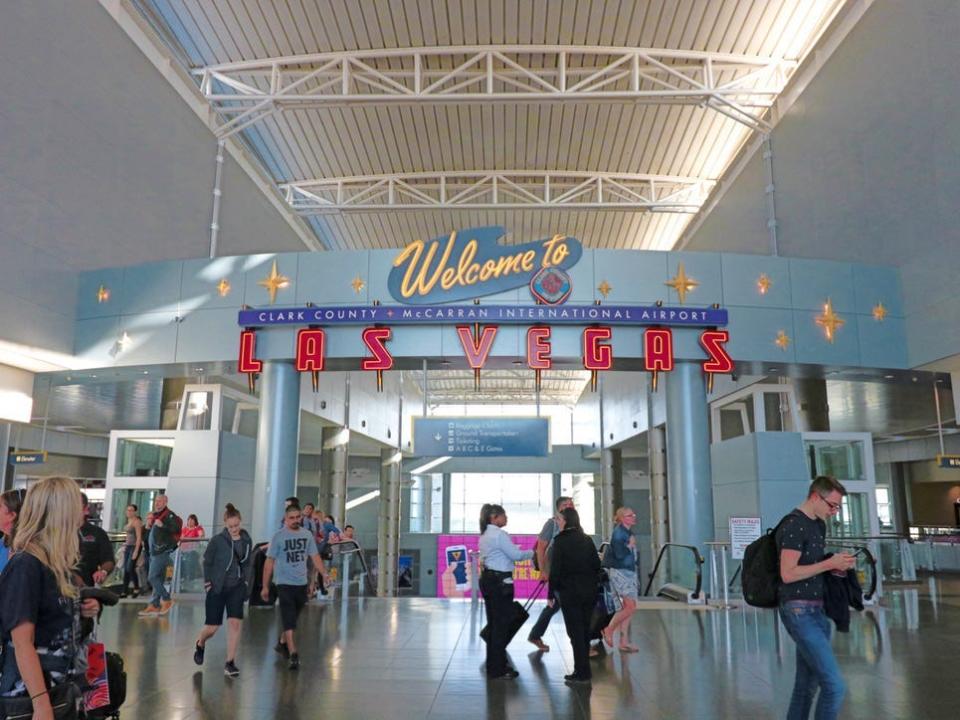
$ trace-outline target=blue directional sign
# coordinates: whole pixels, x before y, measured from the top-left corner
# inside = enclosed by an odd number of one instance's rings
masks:
[[[8,463],[15,465],[21,465],[42,464],[46,462],[47,458],[47,451],[39,452],[24,452],[10,453],[8,459]]]
[[[549,420],[544,418],[468,417],[431,417],[413,419],[413,431],[414,453],[419,456],[432,457],[448,456],[453,457],[543,457],[549,454]]]

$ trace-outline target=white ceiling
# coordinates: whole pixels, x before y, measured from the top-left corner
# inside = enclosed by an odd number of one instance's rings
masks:
[[[735,54],[801,60],[843,0],[713,0],[617,2],[553,2],[452,0],[448,2],[352,2],[332,0],[280,0],[269,3],[244,0],[138,0],[139,9],[189,70],[216,64],[307,54],[375,49],[519,44],[638,47]],[[275,183],[339,177],[422,172],[508,170],[640,173],[718,179],[752,130],[712,109],[689,105],[565,102],[375,105],[291,109],[267,117],[243,131],[244,139],[256,152]],[[384,211],[314,216],[309,221],[323,244],[330,249],[399,247],[414,239],[438,236],[458,227],[501,224],[521,241],[563,232],[579,238],[589,247],[668,249],[674,244],[692,215],[619,210],[517,210],[466,210]]]

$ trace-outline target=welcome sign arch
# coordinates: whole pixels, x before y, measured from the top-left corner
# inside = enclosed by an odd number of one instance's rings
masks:
[[[522,354],[526,366],[538,376],[554,366],[554,328],[562,328],[568,347],[571,329],[579,333],[579,366],[594,373],[612,369],[615,362],[614,333],[622,332],[627,341],[639,339],[643,369],[654,374],[654,387],[659,373],[673,370],[675,357],[674,328],[696,331],[703,369],[707,376],[734,371],[734,362],[726,347],[730,339],[727,311],[715,303],[708,307],[668,306],[659,300],[651,304],[606,304],[598,298],[588,304],[572,302],[574,283],[571,272],[584,255],[578,240],[558,233],[548,238],[512,246],[501,244],[504,228],[486,227],[455,232],[429,241],[416,240],[394,256],[386,284],[393,301],[390,305],[374,299],[368,306],[307,304],[293,307],[243,308],[239,313],[240,337],[237,370],[248,375],[252,386],[263,365],[257,354],[257,332],[274,328],[298,327],[291,349],[297,371],[312,373],[315,390],[319,375],[327,366],[330,328],[355,327],[364,351],[357,368],[378,373],[378,387],[382,387],[382,373],[396,367],[390,341],[410,327],[452,326],[460,349],[460,364],[479,373],[491,360],[501,326],[512,326],[523,333]],[[686,279],[677,288],[681,303],[698,282]],[[499,299],[487,304],[482,299],[512,293],[517,300],[509,305]],[[606,295],[612,288],[606,280],[597,287]]]

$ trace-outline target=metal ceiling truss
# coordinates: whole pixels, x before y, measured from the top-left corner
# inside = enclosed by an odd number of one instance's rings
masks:
[[[770,130],[762,115],[770,108],[797,63],[780,58],[678,50],[592,46],[495,45],[350,51],[292,56],[212,65],[192,71],[199,78],[201,92],[224,120],[215,130],[220,137],[227,137],[275,113],[288,109],[364,104],[390,104],[591,101],[678,104],[696,104],[710,108],[754,129]]]
[[[508,170],[492,170],[378,175],[306,180],[281,184],[280,188],[291,208],[302,215],[358,211],[443,209],[447,210],[508,209],[577,209],[697,213],[714,182],[698,178],[637,174]]]

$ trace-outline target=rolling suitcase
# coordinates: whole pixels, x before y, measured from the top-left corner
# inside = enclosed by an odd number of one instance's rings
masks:
[[[529,617],[529,610],[533,603],[537,598],[545,585],[542,580],[537,586],[529,599],[523,604],[515,600],[512,605],[512,614],[510,620],[508,645]],[[486,643],[489,639],[490,631],[489,623],[480,631],[480,636]]]

